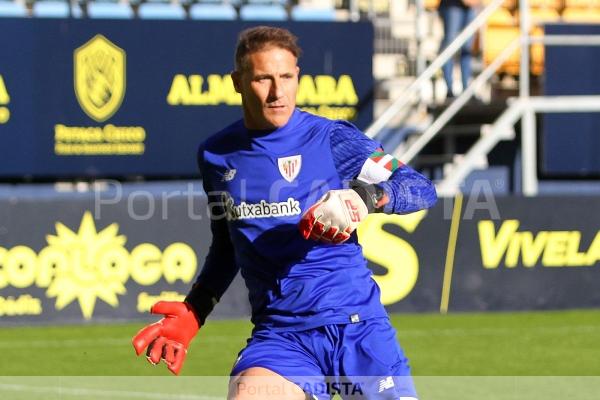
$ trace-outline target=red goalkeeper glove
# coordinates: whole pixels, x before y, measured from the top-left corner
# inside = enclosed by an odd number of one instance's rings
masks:
[[[138,356],[147,348],[146,354],[149,362],[155,365],[159,363],[161,359],[165,361],[169,370],[178,376],[184,362],[189,345],[200,328],[197,316],[191,306],[185,302],[177,302],[159,301],[151,307],[151,314],[163,314],[164,318],[157,322],[147,326],[139,331],[131,341]]]
[[[302,235],[305,239],[311,239],[327,243],[341,243],[347,240],[351,234],[358,226],[361,221],[365,219],[369,211],[365,203],[354,189],[344,189],[342,190],[331,190],[325,194],[322,198],[305,212],[300,221],[299,228]]]

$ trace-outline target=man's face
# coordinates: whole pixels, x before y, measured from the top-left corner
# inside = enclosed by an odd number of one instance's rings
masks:
[[[298,82],[299,69],[296,57],[288,50],[272,46],[246,56],[246,63],[243,70],[234,72],[232,77],[236,91],[242,95],[245,124],[247,128],[262,130],[279,128],[286,124],[294,111]]]

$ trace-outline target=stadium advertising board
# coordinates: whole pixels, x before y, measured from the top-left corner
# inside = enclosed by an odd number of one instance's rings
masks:
[[[450,310],[520,310],[600,307],[600,294],[597,289],[600,282],[600,221],[596,216],[600,214],[600,200],[596,197],[577,197],[501,198],[496,199],[497,208],[476,211],[473,218],[462,218],[459,229],[450,300]]]
[[[233,64],[233,53],[239,31],[251,25],[237,22],[189,21],[24,19],[3,21],[3,33],[0,37],[0,51],[5,55],[0,66],[0,158],[0,177],[20,178],[26,176],[37,178],[119,176],[142,175],[155,177],[197,175],[193,151],[203,139],[241,117],[241,99],[234,89],[230,74]],[[369,23],[287,23],[281,23],[297,35],[303,48],[297,103],[300,108],[326,117],[348,119],[363,129],[372,119],[371,93],[373,89],[372,65],[373,29]]]
[[[395,259],[395,266],[417,265],[411,269],[419,274],[414,285],[405,297],[387,307],[395,311],[482,311],[550,309],[596,307],[600,305],[600,295],[597,290],[600,279],[600,224],[595,216],[600,212],[600,202],[597,197],[544,197],[532,198],[510,197],[494,197],[481,192],[481,195],[457,199],[440,199],[440,203],[425,216],[416,229],[402,229],[397,232],[395,240],[404,240],[403,245],[390,247],[388,258]],[[380,233],[367,238],[368,242],[379,242],[387,233]],[[414,272],[401,277],[403,283],[415,281]],[[377,265],[372,269],[377,273]]]
[[[359,236],[376,281],[381,289],[383,303],[392,311],[470,311],[578,308],[600,306],[600,296],[597,289],[600,280],[600,224],[592,216],[600,213],[600,202],[595,198],[469,198],[455,200],[442,199],[433,209],[405,216],[372,215],[359,227]],[[202,264],[210,243],[210,232],[199,184],[190,185],[187,189],[155,196],[143,191],[131,191],[127,194],[97,199],[73,196],[49,201],[26,199],[18,201],[0,200],[0,320],[4,323],[77,322],[148,318],[149,307],[159,299],[183,299]],[[215,310],[214,317],[240,317],[249,315],[246,287],[238,277]]]
[[[0,320],[6,324],[14,321],[30,323],[52,321],[69,322],[132,319],[147,316],[150,306],[158,300],[183,300],[196,277],[210,243],[210,232],[205,213],[206,203],[204,196],[188,197],[200,190],[199,186],[189,186],[189,192],[171,191],[163,197],[151,197],[147,191],[132,192],[123,201],[103,206],[94,198],[63,199],[47,202],[36,200],[23,200],[16,203],[0,199]],[[218,307],[217,314],[223,316],[248,314],[247,297],[243,283],[236,279],[232,289]]]
[[[10,102],[10,96],[7,89],[3,78],[0,74],[0,124],[6,124],[10,118],[10,110],[8,106]]]

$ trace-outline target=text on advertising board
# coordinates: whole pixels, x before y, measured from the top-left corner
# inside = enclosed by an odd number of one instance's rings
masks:
[[[125,285],[130,279],[140,286],[152,286],[162,278],[168,283],[179,281],[189,284],[195,276],[197,269],[197,255],[188,244],[180,242],[171,243],[162,251],[153,243],[141,243],[129,251],[125,246],[127,238],[118,232],[119,227],[115,222],[98,232],[91,213],[86,212],[77,231],[71,230],[60,222],[56,223],[56,235],[46,235],[47,246],[37,253],[29,247],[21,245],[7,249],[0,246],[0,289],[9,286],[22,289],[31,287],[46,288],[46,297],[55,298],[55,309],[60,311],[77,299],[84,319],[92,318],[97,298],[114,308],[119,306],[119,296],[127,293]],[[30,314],[36,315],[42,312],[40,306],[26,308],[31,310]],[[0,314],[15,314],[9,309],[0,309]],[[0,305],[9,306],[10,302],[3,298]],[[28,297],[28,303],[35,302],[27,292],[23,294]],[[19,307],[18,302],[14,302],[13,307]]]

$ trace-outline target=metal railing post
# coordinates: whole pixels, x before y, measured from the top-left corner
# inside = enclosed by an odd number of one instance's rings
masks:
[[[519,93],[521,98],[525,100],[525,109],[522,117],[521,132],[522,160],[522,191],[525,196],[535,196],[538,192],[537,169],[537,157],[536,128],[535,113],[529,101],[530,97],[530,56],[529,52],[530,44],[531,19],[529,5],[529,0],[519,0],[520,18],[520,29],[521,47],[520,62]]]
[[[536,114],[530,102],[531,97],[524,99],[525,106],[521,122],[521,136],[522,158],[522,191],[525,196],[536,196],[538,191],[537,168],[537,137]]]
[[[415,32],[416,39],[417,43],[417,50],[416,75],[418,76],[422,74],[425,69],[426,62],[423,48],[424,34],[422,25],[421,21],[425,14],[424,0],[416,0]]]

